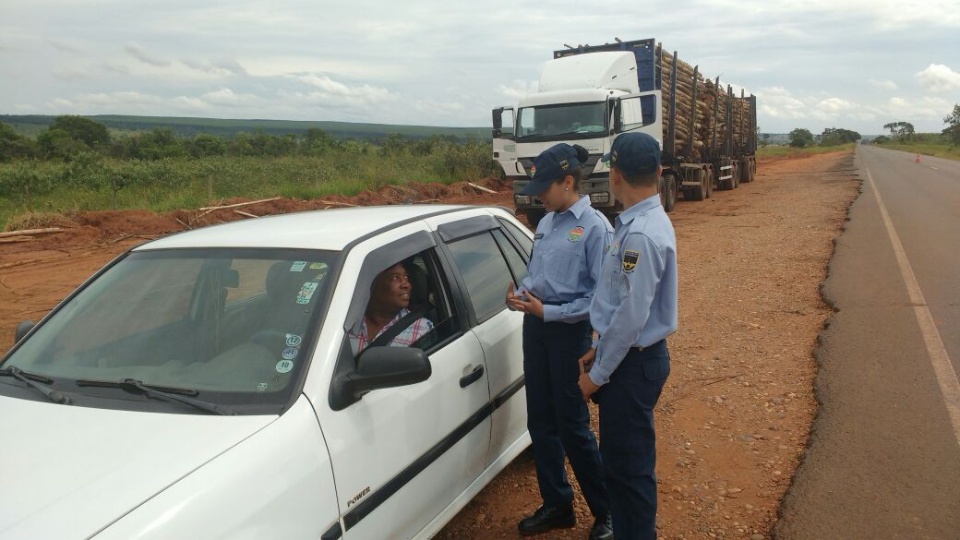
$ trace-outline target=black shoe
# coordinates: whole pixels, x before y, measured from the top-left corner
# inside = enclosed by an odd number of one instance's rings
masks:
[[[524,519],[519,522],[518,527],[519,533],[523,536],[533,535],[559,528],[570,528],[575,526],[576,522],[576,517],[571,506],[559,508],[542,506],[531,516]]]
[[[613,540],[614,538],[612,527],[612,522],[611,515],[609,513],[604,517],[596,519],[590,533],[589,540]]]

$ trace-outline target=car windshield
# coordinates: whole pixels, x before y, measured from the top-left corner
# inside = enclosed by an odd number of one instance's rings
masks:
[[[605,116],[606,102],[594,102],[592,103],[572,103],[557,105],[530,107],[524,107],[519,110],[517,124],[518,128],[517,139],[527,142],[568,139],[578,139],[595,137],[606,133]]]
[[[115,408],[135,407],[150,397],[129,391],[135,386],[106,384],[132,380],[147,385],[185,390],[208,402],[234,406],[240,412],[262,412],[286,405],[306,363],[307,352],[326,309],[326,294],[339,253],[327,251],[227,249],[188,249],[132,252],[103,272],[55,311],[5,359],[0,369],[16,368],[32,375],[51,379],[50,387],[70,396],[73,403],[80,404],[88,397],[92,407],[103,397]],[[8,394],[17,383],[12,377],[0,379],[0,391]]]

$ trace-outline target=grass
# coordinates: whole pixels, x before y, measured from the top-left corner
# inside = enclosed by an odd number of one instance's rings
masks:
[[[780,157],[793,158],[854,149],[854,142],[836,146],[816,146],[800,148],[785,146],[768,146],[758,149],[757,153],[758,157]]]
[[[487,155],[453,154],[418,156],[407,153],[384,155],[377,152],[362,154],[341,151],[322,156],[250,157],[215,157],[200,159],[175,158],[152,161],[117,160],[108,158],[94,158],[86,166],[52,161],[25,161],[0,164],[0,230],[6,229],[21,215],[35,213],[67,214],[78,211],[145,209],[161,213],[183,208],[196,208],[225,199],[237,197],[256,199],[277,196],[300,199],[323,198],[330,195],[353,196],[365,190],[376,191],[383,187],[411,182],[449,184],[457,181],[479,179],[490,175],[494,171]],[[123,182],[123,187],[113,192],[117,182]]]

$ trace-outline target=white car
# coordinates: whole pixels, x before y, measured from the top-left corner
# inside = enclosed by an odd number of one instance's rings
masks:
[[[140,245],[116,259],[71,294],[37,325],[27,322],[17,327],[17,343],[0,362],[0,448],[5,464],[0,477],[0,539],[110,539],[181,538],[371,539],[429,537],[445,524],[528,444],[521,342],[522,314],[505,309],[507,285],[522,280],[532,244],[531,233],[503,208],[467,206],[392,206],[310,212],[255,219],[189,231]],[[411,308],[431,320],[434,329],[411,347],[372,346],[355,356],[350,339],[366,309],[373,277],[402,260],[410,267]]]

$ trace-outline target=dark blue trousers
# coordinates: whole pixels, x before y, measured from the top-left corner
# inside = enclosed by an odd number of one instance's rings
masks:
[[[572,324],[560,322],[545,322],[536,316],[525,315],[523,329],[523,346],[528,422],[539,487],[544,505],[550,507],[567,507],[573,502],[573,491],[566,474],[565,457],[569,460],[582,492],[594,516],[603,517],[610,511],[603,480],[603,472],[597,440],[590,428],[589,412],[578,386],[579,372],[578,360],[590,347],[592,330],[589,321]]]
[[[605,480],[612,513],[615,540],[656,540],[657,484],[655,474],[656,454],[654,420],[654,409],[670,371],[669,354],[665,339],[642,350],[632,349],[613,373],[608,383],[601,387],[597,394],[599,406],[600,447],[605,473]]]

